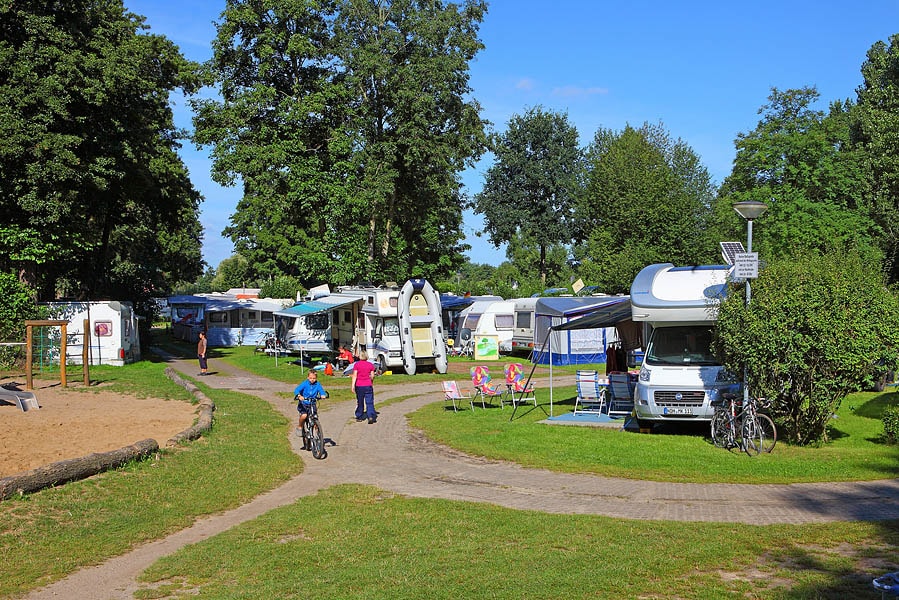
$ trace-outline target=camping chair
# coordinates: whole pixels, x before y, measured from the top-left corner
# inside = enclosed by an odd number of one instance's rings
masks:
[[[609,382],[611,394],[611,398],[608,411],[609,415],[616,414],[630,415],[633,411],[634,407],[634,403],[633,392],[630,383],[628,374],[621,372],[614,372],[609,374]]]
[[[481,400],[483,405],[485,398],[500,397],[502,402],[502,396],[508,392],[501,389],[497,386],[490,386],[491,377],[489,373],[489,368],[485,366],[473,366],[470,370],[473,385],[476,393]]]
[[[507,388],[507,392],[511,397],[511,402],[514,408],[517,403],[530,397],[534,402],[535,408],[537,405],[535,394],[535,388],[531,385],[525,386],[523,374],[523,367],[521,363],[513,363],[504,366],[505,381]],[[516,400],[515,393],[519,394]],[[501,409],[502,407],[502,398],[501,400]]]
[[[444,381],[442,383],[445,396],[445,402],[452,402],[454,412],[457,412],[457,407],[456,402],[465,400],[469,401],[472,411],[474,407],[473,402],[473,397],[471,393],[461,393],[456,382],[454,381]],[[482,407],[486,408],[483,403],[482,401]]]
[[[573,413],[588,413],[601,414],[603,409],[606,405],[607,400],[606,395],[606,380],[600,380],[597,370],[578,370],[576,374],[577,396]]]

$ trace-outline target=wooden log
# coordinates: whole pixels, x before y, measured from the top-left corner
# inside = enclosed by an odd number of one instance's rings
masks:
[[[175,435],[166,442],[167,447],[175,446],[183,442],[197,439],[205,432],[211,429],[213,424],[213,414],[215,410],[215,403],[209,398],[195,385],[191,382],[185,379],[176,371],[169,366],[163,371],[172,381],[188,390],[199,402],[200,410],[197,422],[191,427]]]
[[[117,468],[131,461],[146,458],[159,450],[158,443],[152,439],[145,439],[129,446],[103,453],[94,453],[78,458],[56,462],[28,471],[0,479],[0,501],[13,496],[38,491],[44,488],[89,477],[108,470]]]

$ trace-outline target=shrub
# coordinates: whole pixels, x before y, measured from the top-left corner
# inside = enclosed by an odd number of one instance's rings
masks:
[[[888,443],[893,444],[899,442],[899,407],[895,406],[890,406],[885,409],[883,415],[884,435]]]
[[[28,319],[37,319],[41,317],[41,313],[34,300],[36,294],[29,286],[21,282],[13,273],[0,273],[0,341],[7,342],[25,342],[25,328],[24,321]],[[22,347],[16,346],[0,346],[0,368],[11,368],[22,355]]]

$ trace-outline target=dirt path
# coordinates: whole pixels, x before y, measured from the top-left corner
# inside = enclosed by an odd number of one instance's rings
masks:
[[[154,561],[188,544],[197,542],[331,485],[350,482],[369,484],[410,496],[486,502],[518,509],[533,509],[554,513],[598,514],[631,519],[692,520],[762,524],[899,519],[899,479],[870,482],[777,485],[681,484],[628,480],[594,476],[564,474],[475,458],[433,444],[409,431],[404,415],[442,397],[435,383],[376,388],[377,400],[416,394],[414,398],[382,408],[377,425],[352,422],[353,402],[338,403],[322,414],[323,428],[331,443],[326,461],[307,460],[304,472],[278,488],[234,510],[198,521],[195,525],[156,542],[149,543],[101,565],[79,571],[64,580],[30,594],[27,598],[131,599],[139,587],[134,579]],[[232,389],[254,394],[270,402],[274,408],[293,419],[293,407],[275,394],[279,391],[290,391],[293,387],[261,379],[217,363],[218,374],[202,381],[211,387]],[[185,373],[193,373],[193,364],[174,361],[172,366]]]

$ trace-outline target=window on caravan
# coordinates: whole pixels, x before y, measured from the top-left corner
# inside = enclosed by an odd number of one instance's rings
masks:
[[[494,316],[495,326],[497,330],[512,330],[514,322],[514,315],[510,314],[496,314]]]
[[[274,319],[273,313],[269,311],[265,311],[261,312],[261,322],[264,323],[273,323]]]
[[[527,329],[531,329],[531,320],[532,312],[520,312],[516,314],[516,328]]]
[[[327,313],[317,313],[306,316],[305,319],[306,328],[310,330],[326,330],[329,326],[329,318]]]
[[[473,315],[469,314],[465,319],[462,328],[465,329],[465,328],[475,331],[481,314],[475,314]]]
[[[352,323],[352,318],[351,311],[343,311],[343,322],[344,324],[348,324]]]
[[[257,317],[256,311],[248,311],[247,314],[247,319],[250,321],[256,321]]]
[[[223,311],[215,311],[208,314],[210,324],[224,324],[228,323],[228,313]]]

